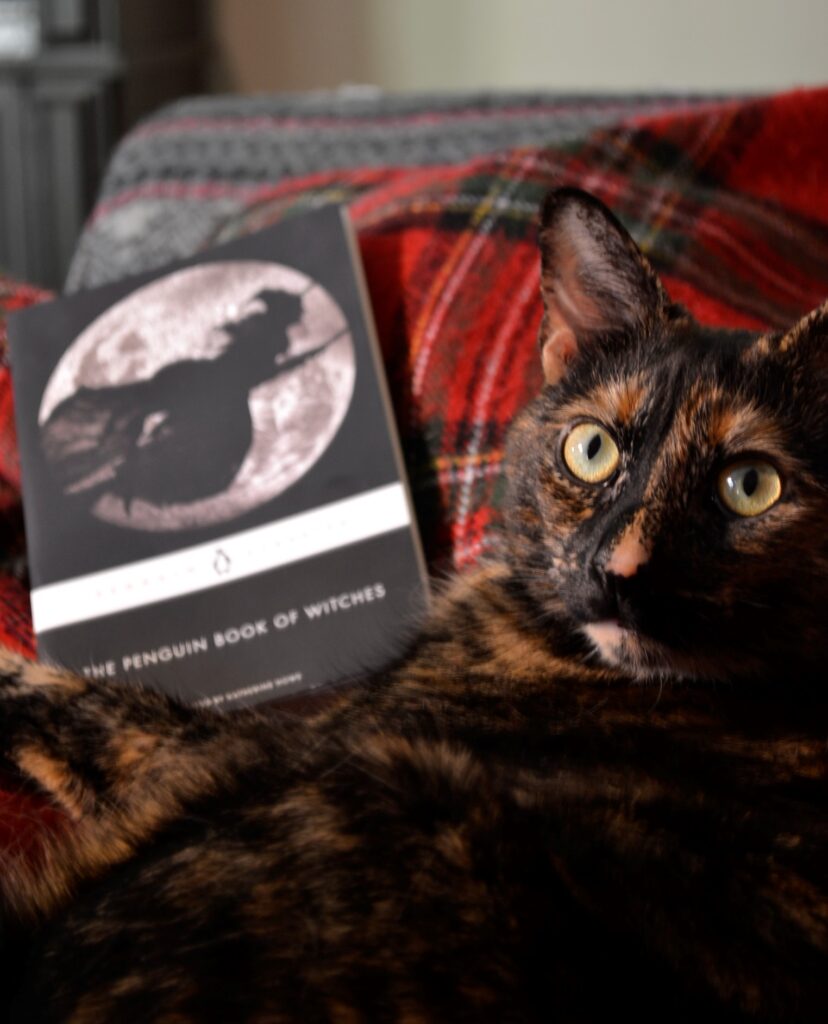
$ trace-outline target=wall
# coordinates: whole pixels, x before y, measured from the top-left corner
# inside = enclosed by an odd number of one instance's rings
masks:
[[[247,92],[334,87],[344,82],[365,81],[373,66],[364,24],[368,9],[364,0],[211,0],[212,85],[219,90]]]
[[[331,87],[346,82],[374,83],[390,90],[539,87],[585,91],[646,89],[765,90],[828,81],[828,4],[823,0],[465,0],[211,0],[214,86],[242,92]]]

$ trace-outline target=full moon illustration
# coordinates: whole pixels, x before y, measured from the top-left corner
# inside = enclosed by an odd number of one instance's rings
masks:
[[[50,377],[37,415],[48,458],[50,450],[46,440],[49,430],[58,438],[58,450],[71,460],[73,451],[83,450],[84,476],[64,493],[89,493],[91,515],[116,526],[145,531],[173,531],[225,523],[278,496],[310,470],[335,438],[351,403],[356,375],[354,346],[345,316],[331,295],[318,283],[292,267],[260,261],[226,261],[182,269],[139,288],[97,317],[69,346]],[[98,450],[105,450],[107,425],[96,440],[93,416],[87,426],[77,411],[66,416],[69,426],[54,424],[75,401],[78,409],[106,405],[106,396],[137,391],[128,387],[146,382],[141,393],[152,396],[157,375],[170,379],[169,367],[204,369],[208,361],[223,367],[229,361],[223,357],[242,335],[268,326],[268,296],[282,292],[301,312],[279,338],[252,338],[260,353],[279,340],[284,351],[275,351],[272,377],[267,370],[248,392],[228,378],[226,401],[247,402],[252,438],[232,481],[219,492],[199,495],[198,500],[165,502],[142,494],[140,486],[126,495],[122,477],[127,475],[130,453],[104,458],[90,471]],[[145,413],[132,449],[153,439],[173,417],[169,411],[144,401]],[[219,423],[229,415],[223,393],[208,414]],[[211,459],[211,451],[196,448],[194,461]]]

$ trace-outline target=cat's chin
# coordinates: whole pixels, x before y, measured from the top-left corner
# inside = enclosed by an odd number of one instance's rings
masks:
[[[645,679],[661,677],[668,674],[675,676],[694,676],[694,672],[679,664],[662,645],[632,629],[624,627],[616,620],[604,620],[584,624],[579,628],[595,649],[600,658],[606,663],[636,677]]]

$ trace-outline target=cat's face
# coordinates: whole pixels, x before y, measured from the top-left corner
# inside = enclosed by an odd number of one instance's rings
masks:
[[[688,677],[762,675],[796,667],[817,671],[825,665],[828,568],[828,308],[824,307],[786,333],[764,336],[704,328],[670,302],[654,274],[625,231],[597,201],[574,190],[560,190],[546,199],[540,232],[545,312],[540,341],[547,388],[515,426],[510,449],[510,506],[506,525],[513,558],[539,606],[558,618],[564,617],[604,661],[641,677],[667,672]]]

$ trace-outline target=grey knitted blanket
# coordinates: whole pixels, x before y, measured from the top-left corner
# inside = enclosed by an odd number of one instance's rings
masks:
[[[80,240],[65,284],[68,291],[91,287],[191,255],[207,244],[223,222],[247,206],[255,188],[324,171],[375,166],[420,166],[460,162],[485,153],[528,145],[564,145],[595,129],[663,110],[693,106],[711,97],[645,96],[569,96],[547,93],[490,93],[393,96],[372,89],[354,88],[333,92],[247,97],[224,96],[184,100],[162,110],[125,136],[112,158],[94,211]]]

